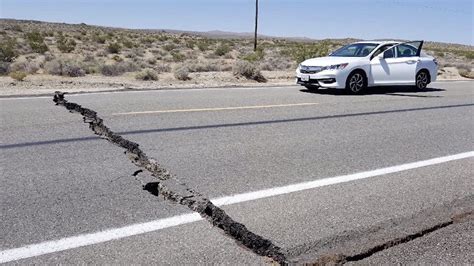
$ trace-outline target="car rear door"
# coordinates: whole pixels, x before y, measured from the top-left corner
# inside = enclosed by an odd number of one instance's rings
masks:
[[[385,51],[382,56],[374,57],[371,61],[371,72],[370,74],[374,85],[414,85],[416,73],[419,67],[421,49],[424,41],[412,41],[410,42],[400,43]]]

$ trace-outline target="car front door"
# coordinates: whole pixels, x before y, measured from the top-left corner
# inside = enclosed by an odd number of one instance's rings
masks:
[[[370,75],[374,85],[414,85],[416,73],[420,60],[420,55],[423,41],[411,41],[413,42],[400,43],[387,50],[382,54],[373,58],[370,63],[371,69]]]

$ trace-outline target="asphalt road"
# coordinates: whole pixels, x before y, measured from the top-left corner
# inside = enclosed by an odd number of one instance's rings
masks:
[[[331,89],[311,94],[298,87],[174,90],[70,95],[67,99],[97,111],[111,129],[140,144],[141,148],[191,187],[211,198],[215,198],[362,172],[474,151],[474,82],[439,82],[431,85],[428,92],[418,92],[405,88],[375,89],[362,96],[345,95]],[[0,250],[5,251],[47,241],[72,237],[190,213],[186,208],[157,198],[141,189],[141,184],[131,176],[136,169],[128,160],[121,149],[95,137],[77,114],[68,113],[64,108],[55,106],[49,97],[1,99],[1,207]],[[474,158],[469,157],[392,173],[229,205],[222,207],[235,219],[284,248],[294,258],[314,259],[321,248],[331,247],[338,235],[363,235],[370,240],[374,228],[388,230],[396,225],[410,224],[410,229],[400,229],[415,232],[436,223],[436,219],[422,219],[426,212],[446,205],[437,217],[448,216],[457,211],[469,211],[474,204]],[[78,263],[242,264],[264,264],[265,260],[241,248],[203,220],[99,243],[36,256],[23,250],[23,259],[5,262],[27,264]],[[474,263],[473,221],[468,219],[414,240],[379,252],[360,262],[377,263]]]

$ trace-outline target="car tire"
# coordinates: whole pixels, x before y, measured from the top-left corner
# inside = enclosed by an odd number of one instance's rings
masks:
[[[319,88],[319,86],[313,85],[305,85],[306,89],[309,91],[314,92],[318,90]]]
[[[348,77],[346,81],[346,89],[349,93],[354,94],[359,94],[364,91],[367,87],[367,78],[364,72],[360,71],[353,71]]]
[[[422,70],[417,73],[415,81],[416,86],[415,84],[416,89],[421,91],[426,90],[427,86],[430,82],[430,78],[429,74],[426,70]]]

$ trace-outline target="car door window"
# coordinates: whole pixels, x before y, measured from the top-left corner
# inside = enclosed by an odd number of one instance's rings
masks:
[[[386,44],[388,45],[384,45],[377,49],[377,51],[372,55],[372,59],[373,58],[380,54],[389,48],[395,45],[396,44]]]
[[[395,48],[391,48],[387,50],[384,53],[384,58],[394,58],[395,56]]]
[[[423,47],[423,41],[414,41],[412,42],[408,42],[399,44],[389,49],[384,52],[384,58],[396,58],[411,57],[420,56],[422,45]]]
[[[412,57],[417,55],[417,48],[413,47],[412,45],[406,44],[402,44],[396,47],[397,53],[397,57]]]

